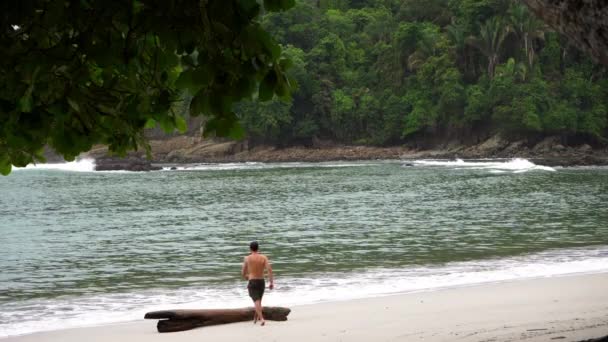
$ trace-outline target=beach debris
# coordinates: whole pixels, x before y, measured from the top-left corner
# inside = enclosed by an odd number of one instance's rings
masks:
[[[179,310],[164,310],[145,313],[144,319],[159,319],[157,326],[158,333],[190,330],[195,328],[214,325],[248,321],[253,321],[255,311],[253,307],[248,308],[228,309]],[[286,321],[288,316],[291,311],[289,308],[281,307],[263,307],[263,315],[265,320],[278,321]]]

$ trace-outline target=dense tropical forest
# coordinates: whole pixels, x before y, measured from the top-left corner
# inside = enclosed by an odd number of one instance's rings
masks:
[[[9,174],[13,166],[45,161],[45,145],[69,161],[99,144],[107,146],[109,152],[121,156],[138,148],[150,154],[149,134],[154,126],[168,133],[188,130],[185,114],[193,117],[190,133],[199,134],[200,122],[206,136],[242,138],[246,132],[249,146],[261,143],[279,146],[312,145],[323,141],[380,146],[410,144],[420,147],[446,142],[475,143],[500,132],[502,138],[561,136],[565,142],[605,143],[608,136],[608,76],[605,67],[594,63],[565,39],[534,17],[519,0],[221,0],[69,1],[35,0],[23,2],[2,2],[0,39],[7,48],[0,52],[0,174]]]
[[[300,0],[288,12],[267,14],[262,18],[263,25],[283,45],[283,52],[293,63],[289,72],[299,86],[290,100],[273,99],[267,102],[248,101],[238,104],[237,112],[252,142],[278,145],[307,144],[316,138],[351,144],[390,145],[407,142],[422,143],[445,141],[475,142],[497,132],[509,137],[556,135],[600,143],[608,136],[608,74],[603,66],[595,64],[584,54],[569,44],[567,39],[548,28],[520,2],[512,0]]]

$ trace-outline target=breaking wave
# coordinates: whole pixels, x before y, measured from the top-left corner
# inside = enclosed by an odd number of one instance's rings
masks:
[[[26,166],[22,168],[18,167],[13,167],[13,171],[28,170],[55,170],[77,172],[90,172],[94,171],[95,167],[95,160],[87,158],[71,162],[59,163],[35,164],[31,164]]]
[[[521,173],[531,171],[548,171],[552,172],[557,171],[553,168],[548,166],[537,165],[526,159],[517,158],[509,160],[488,160],[480,161],[476,160],[472,161],[466,161],[461,159],[451,160],[415,160],[410,163],[416,166],[447,167],[459,170],[486,170],[493,173]]]

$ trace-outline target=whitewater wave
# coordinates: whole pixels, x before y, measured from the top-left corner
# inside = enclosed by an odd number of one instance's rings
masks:
[[[57,163],[33,164],[28,165],[22,168],[18,167],[13,167],[13,171],[30,170],[55,170],[77,172],[90,172],[94,171],[95,167],[95,159],[85,158],[73,162]]]
[[[399,293],[408,293],[514,280],[588,273],[608,272],[608,247],[552,250],[534,254],[505,258],[449,263],[441,265],[417,266],[400,269],[379,269],[363,272],[318,274],[302,278],[282,278],[277,281],[277,288],[264,298],[266,305],[289,306],[383,296]],[[0,305],[0,337],[5,337],[43,331],[105,324],[140,320],[145,312],[173,308],[232,308],[250,305],[243,282],[236,282],[231,284],[203,287],[191,287],[171,290],[155,289],[125,293],[103,294],[78,297],[62,297],[55,299],[14,302]]]
[[[163,167],[163,171],[213,171],[236,170],[254,170],[300,168],[333,168],[364,167],[390,163],[392,161],[371,161],[367,162],[294,162],[274,163],[252,162],[230,163],[214,163],[178,166],[169,166]],[[487,170],[492,173],[520,173],[537,170],[544,171],[556,171],[554,168],[535,164],[525,159],[516,158],[509,160],[467,161],[461,159],[451,160],[415,160],[407,163],[416,166],[445,167],[460,170]],[[73,172],[91,172],[95,171],[95,160],[90,158],[86,158],[71,162],[40,164],[31,164],[25,167],[13,167],[13,171],[32,170],[55,170]],[[107,171],[110,172],[123,172],[121,171]]]
[[[487,170],[493,173],[521,173],[531,171],[548,171],[552,172],[557,171],[553,168],[548,166],[537,165],[526,159],[517,158],[509,160],[468,161],[460,159],[452,160],[415,160],[411,162],[414,166],[422,166],[445,167],[452,168],[458,170]]]

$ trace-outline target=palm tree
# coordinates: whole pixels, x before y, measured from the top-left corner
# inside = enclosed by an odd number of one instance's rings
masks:
[[[480,26],[479,37],[471,37],[467,40],[481,51],[480,52],[486,56],[488,60],[488,68],[487,66],[488,75],[491,79],[493,78],[496,66],[499,62],[500,52],[502,46],[509,32],[508,27],[504,25],[502,19],[498,17],[493,17]]]
[[[525,6],[521,5],[515,5],[510,9],[509,14],[510,28],[522,42],[525,55],[530,69],[533,67],[535,54],[534,45],[534,39],[544,39],[544,32],[543,30],[544,26],[540,21],[533,17]]]
[[[456,23],[447,26],[446,29],[449,38],[454,45],[455,50],[457,58],[457,63],[462,65],[465,75],[467,72],[468,61],[467,56],[467,38],[465,29],[462,24]]]

